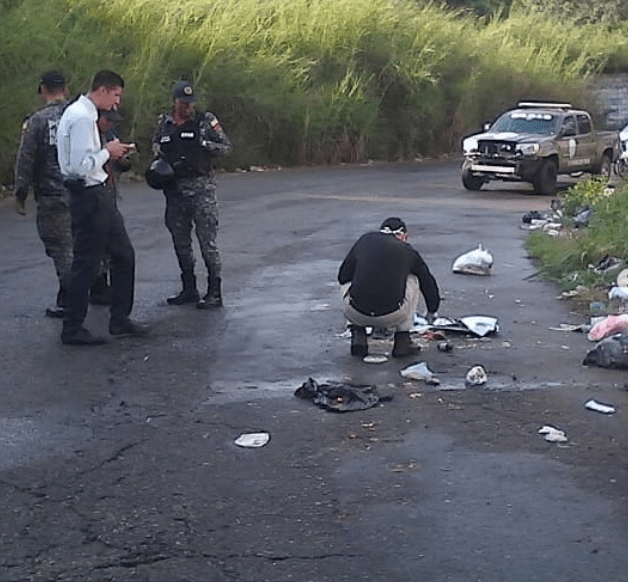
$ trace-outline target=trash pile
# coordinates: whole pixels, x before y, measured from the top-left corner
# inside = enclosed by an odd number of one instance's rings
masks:
[[[608,305],[600,300],[590,303],[590,310],[593,315],[589,325],[582,326],[582,331],[587,332],[587,339],[592,342],[597,342],[595,347],[587,352],[582,365],[607,368],[628,369],[628,269],[623,269],[617,277],[616,284],[611,287],[608,293],[609,301]],[[608,261],[612,268],[616,268],[613,261]]]
[[[369,385],[354,385],[343,383],[319,383],[310,377],[293,393],[296,397],[310,401],[314,404],[329,411],[340,412],[345,412],[369,409],[383,401],[390,400],[392,397],[382,397],[375,386]]]
[[[530,231],[538,230],[542,230],[551,236],[559,236],[566,224],[572,228],[578,229],[588,227],[595,213],[595,208],[588,204],[583,204],[576,209],[575,212],[566,215],[563,208],[564,204],[561,199],[556,198],[551,201],[550,206],[550,211],[546,212],[541,212],[536,210],[525,213],[522,217],[522,229]],[[614,192],[614,188],[609,186],[605,189],[604,194],[605,197],[611,196]]]

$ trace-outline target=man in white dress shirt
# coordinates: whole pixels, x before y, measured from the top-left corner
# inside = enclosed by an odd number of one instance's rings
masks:
[[[108,175],[103,166],[110,160],[117,160],[127,155],[133,146],[115,139],[102,146],[97,123],[99,109],[110,110],[120,104],[124,88],[124,79],[112,71],[102,70],[94,76],[90,91],[68,106],[60,120],[57,132],[57,150],[60,169],[66,186],[70,192],[70,206],[74,244],[74,255],[67,295],[61,339],[65,345],[94,345],[104,343],[105,339],[91,334],[83,325],[89,303],[89,290],[105,253],[110,257],[112,297],[109,333],[116,336],[145,334],[146,329],[128,319],[133,306],[135,265],[134,249],[127,234],[123,219],[116,206],[112,191],[106,187]]]

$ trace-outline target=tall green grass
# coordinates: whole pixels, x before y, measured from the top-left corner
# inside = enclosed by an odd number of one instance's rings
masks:
[[[563,194],[564,204],[564,222],[566,227],[559,236],[552,236],[540,231],[533,232],[525,244],[531,254],[540,260],[540,272],[547,278],[556,282],[564,289],[572,289],[579,285],[594,286],[607,283],[617,276],[617,271],[598,274],[589,265],[596,265],[603,257],[612,256],[628,263],[628,182],[624,181],[613,190],[607,188],[606,182],[598,178],[591,178],[580,183]],[[573,216],[586,206],[593,208],[593,214],[588,227],[573,228]]]
[[[431,3],[407,0],[51,0],[3,0],[0,95],[6,107],[0,110],[0,131],[4,139],[0,154],[0,181],[9,182],[22,116],[39,106],[35,92],[37,76],[46,68],[60,68],[70,75],[72,92],[86,90],[91,74],[101,68],[114,68],[127,79],[125,133],[139,144],[145,164],[157,115],[170,106],[169,90],[176,79],[184,78],[196,83],[203,98],[200,104],[217,114],[236,147],[227,163],[231,166],[268,163],[295,164],[353,162],[369,159],[398,159],[458,150],[460,137],[522,98],[571,100],[586,106],[586,82],[612,59],[614,68],[628,67],[625,32],[600,25],[581,24],[521,3],[512,6],[507,17],[499,13],[488,21]]]

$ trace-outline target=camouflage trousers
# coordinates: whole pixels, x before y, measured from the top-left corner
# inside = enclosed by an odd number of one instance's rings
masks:
[[[53,260],[60,288],[67,288],[73,259],[73,242],[71,228],[71,217],[69,207],[65,200],[58,196],[38,196],[36,224],[39,236],[43,243],[47,255]]]
[[[216,186],[207,178],[196,178],[177,181],[177,191],[164,191],[166,198],[165,223],[171,234],[180,269],[183,274],[190,274],[194,272],[195,261],[192,245],[192,230],[194,227],[201,254],[208,273],[208,277],[221,277],[221,257],[216,243],[218,228],[218,204],[216,198]]]

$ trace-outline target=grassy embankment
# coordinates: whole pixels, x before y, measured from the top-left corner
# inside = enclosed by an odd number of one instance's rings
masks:
[[[236,147],[226,167],[271,163],[284,165],[362,161],[369,158],[390,160],[457,151],[460,137],[521,98],[570,100],[586,106],[586,81],[610,61],[628,70],[627,35],[618,30],[608,30],[599,25],[575,25],[563,17],[515,6],[507,18],[487,22],[434,5],[402,0],[117,0],[0,0],[2,8],[0,108],[0,183],[10,183],[22,117],[40,105],[35,90],[39,73],[49,68],[60,68],[70,76],[72,94],[85,90],[94,70],[113,67],[127,79],[123,133],[140,146],[139,171],[145,167],[149,156],[149,142],[158,113],[169,107],[169,90],[175,80],[183,77],[196,83],[203,97],[202,104],[217,114]]]
[[[564,226],[556,237],[540,231],[532,232],[526,243],[531,254],[540,260],[540,275],[555,282],[564,290],[573,290],[580,288],[575,302],[585,311],[592,300],[608,301],[607,289],[615,284],[618,273],[628,266],[628,181],[622,181],[614,190],[608,189],[606,183],[597,177],[582,182],[561,195],[564,205],[562,210]],[[623,262],[615,269],[596,273],[594,269],[604,257],[615,257]],[[574,227],[574,218],[585,206],[593,209],[592,217],[588,226]]]

